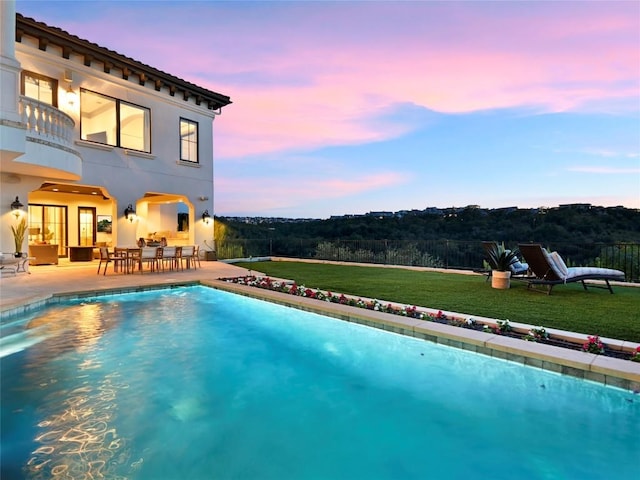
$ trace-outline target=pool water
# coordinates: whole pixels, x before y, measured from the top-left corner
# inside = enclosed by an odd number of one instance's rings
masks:
[[[259,479],[585,479],[637,478],[640,466],[640,395],[585,381],[203,287],[191,287],[73,301],[35,312],[28,318],[2,325],[1,402],[1,479],[12,479]]]

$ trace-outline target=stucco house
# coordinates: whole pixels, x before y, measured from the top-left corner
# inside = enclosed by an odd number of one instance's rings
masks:
[[[1,202],[0,252],[15,252],[12,228],[25,218],[28,227],[22,247],[23,253],[42,245],[52,245],[59,257],[68,256],[70,246],[115,245],[134,245],[137,239],[166,237],[169,245],[204,244],[213,234],[213,121],[231,101],[229,97],[196,85],[61,30],[16,13],[15,1],[0,1],[0,154],[0,194]]]

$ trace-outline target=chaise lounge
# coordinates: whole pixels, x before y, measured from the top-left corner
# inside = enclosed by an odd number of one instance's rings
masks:
[[[539,244],[520,244],[519,249],[527,263],[533,276],[526,279],[530,289],[536,285],[542,285],[547,287],[547,294],[551,294],[552,287],[556,285],[577,282],[581,282],[585,290],[587,290],[586,280],[596,280],[603,281],[605,285],[589,283],[591,287],[608,289],[613,294],[609,281],[625,281],[625,273],[619,270],[596,267],[567,267],[560,255],[556,252],[550,253]]]
[[[0,274],[11,273],[15,275],[18,271],[20,263],[24,259],[21,257],[15,257],[14,254],[0,254]]]

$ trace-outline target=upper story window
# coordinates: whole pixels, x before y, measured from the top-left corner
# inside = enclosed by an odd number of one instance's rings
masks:
[[[57,108],[58,104],[57,98],[58,82],[56,79],[51,78],[35,73],[27,71],[21,71],[21,94],[28,97],[38,100]]]
[[[198,163],[198,123],[182,118],[180,120],[180,160],[191,162]]]
[[[124,101],[86,90],[81,89],[80,100],[81,139],[128,149],[150,153],[150,110]]]

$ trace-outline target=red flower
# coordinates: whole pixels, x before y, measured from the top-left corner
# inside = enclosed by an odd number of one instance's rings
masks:
[[[588,336],[587,341],[583,345],[582,349],[587,352],[599,354],[599,353],[603,353],[604,349],[604,343],[600,340],[599,336]]]

